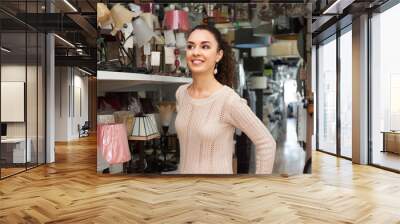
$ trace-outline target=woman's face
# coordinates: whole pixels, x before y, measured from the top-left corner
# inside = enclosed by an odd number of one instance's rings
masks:
[[[192,32],[188,38],[186,50],[186,60],[189,68],[192,73],[207,73],[211,72],[212,73],[215,67],[215,63],[221,60],[223,55],[223,51],[218,49],[218,44],[212,33],[206,30],[199,29]]]

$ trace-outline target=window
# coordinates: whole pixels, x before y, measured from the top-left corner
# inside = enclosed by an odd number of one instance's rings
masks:
[[[346,29],[340,37],[340,145],[340,154],[345,157],[352,158],[352,37],[351,26]]]
[[[372,163],[376,165],[383,166],[391,169],[400,170],[400,137],[400,133],[392,139],[384,139],[384,132],[400,131],[400,73],[399,60],[400,44],[398,40],[400,33],[400,29],[393,29],[393,27],[397,27],[400,20],[400,4],[397,5],[379,14],[374,15],[371,20],[371,73],[371,97],[370,101],[371,107],[370,115],[371,123],[370,128],[372,144]],[[394,145],[394,149],[399,149],[398,152],[389,149],[387,144],[393,143],[399,145]]]
[[[337,131],[336,124],[336,98],[337,94],[336,87],[336,75],[337,77],[336,68],[336,40],[334,36],[331,41],[319,46],[318,51],[318,106],[318,143],[317,148],[320,150],[336,154],[336,135]]]

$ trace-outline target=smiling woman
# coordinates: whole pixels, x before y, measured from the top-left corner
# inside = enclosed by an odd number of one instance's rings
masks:
[[[180,174],[232,174],[232,154],[234,150],[234,142],[233,137],[235,128],[239,128],[246,133],[256,146],[256,174],[271,174],[274,162],[276,147],[275,141],[268,130],[247,105],[247,101],[243,99],[232,89],[233,63],[230,47],[223,41],[220,33],[215,27],[204,25],[199,25],[189,34],[186,55],[186,59],[193,78],[193,83],[180,86],[176,93],[178,111],[175,125],[179,139],[181,152],[179,170]]]

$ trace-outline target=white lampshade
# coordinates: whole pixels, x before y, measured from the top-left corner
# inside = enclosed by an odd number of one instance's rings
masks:
[[[263,57],[267,56],[267,47],[259,47],[257,48],[251,48],[251,56],[254,57]]]
[[[159,108],[160,115],[160,119],[162,126],[168,126],[170,125],[173,114],[176,109],[175,103],[171,102],[161,102]]]
[[[142,18],[137,18],[132,22],[137,44],[140,47],[149,42],[154,35],[154,33],[148,26],[144,21]]]
[[[266,89],[267,87],[267,77],[263,76],[253,76],[249,78],[248,88],[251,89]]]
[[[164,30],[165,44],[165,45],[170,46],[175,46],[176,42],[175,35],[173,30]]]
[[[154,30],[154,26],[155,24],[154,19],[154,15],[151,13],[142,13],[140,16],[147,25],[153,32]]]
[[[139,16],[142,12],[140,6],[136,4],[130,3],[129,2],[128,7],[132,12],[133,12],[138,14]]]
[[[295,40],[283,40],[275,42],[268,47],[268,57],[300,57],[297,46],[297,41]]]
[[[176,47],[181,49],[186,47],[186,43],[185,34],[183,33],[176,33]]]
[[[136,138],[136,139],[141,138],[141,140],[145,140],[149,139],[154,136],[159,134],[156,123],[155,122],[154,115],[152,119],[151,116],[136,116],[135,119],[133,127],[132,135],[130,135]]]
[[[155,133],[158,134],[159,134],[158,127],[156,120],[155,114],[146,114],[146,117],[147,115],[150,119],[152,123],[152,128],[153,128]]]

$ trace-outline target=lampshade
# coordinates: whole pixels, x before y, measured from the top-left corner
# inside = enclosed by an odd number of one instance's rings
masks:
[[[144,3],[140,4],[141,11],[145,13],[151,13],[153,11],[154,5],[153,3]]]
[[[165,44],[165,45],[170,46],[175,46],[176,44],[176,40],[174,32],[171,30],[164,30]]]
[[[168,10],[170,11],[166,11],[164,16],[163,27],[168,30],[178,30],[184,32],[190,31],[189,30],[190,28],[188,16],[188,12],[187,12],[183,10]]]
[[[151,13],[142,13],[140,16],[147,25],[153,32],[154,30],[154,26],[155,22],[154,19],[158,19],[153,17],[155,16]]]
[[[249,78],[248,87],[250,89],[266,89],[267,87],[267,77],[263,76],[253,76]]]
[[[287,16],[279,16],[278,18],[274,20],[274,24],[273,35],[275,39],[284,40],[295,40],[298,38],[298,34],[302,27],[301,23],[295,18],[291,18]]]
[[[138,14],[136,15],[140,15],[142,13],[141,8],[139,5],[133,3],[129,3],[128,6],[128,8],[133,12]]]
[[[268,40],[267,37],[259,37],[253,36],[253,29],[251,28],[241,28],[235,31],[235,38],[234,47],[239,48],[247,48],[264,47],[268,44]]]
[[[150,119],[152,123],[153,127],[154,128],[156,133],[159,134],[158,126],[156,120],[155,114],[146,114],[146,117],[147,115]]]
[[[97,6],[97,23],[99,27],[103,27],[107,25],[111,24],[112,20],[111,13],[107,6],[103,3],[98,3]]]
[[[215,24],[215,28],[217,28],[221,33],[222,34],[227,34],[229,31],[234,30],[234,25],[232,23],[228,22],[229,23],[219,23]]]
[[[155,119],[152,120],[152,118],[148,116],[136,116],[135,119],[133,127],[132,135],[131,136],[136,138],[138,140],[147,140],[157,135],[159,135],[157,128],[155,124]]]
[[[251,48],[251,56],[254,57],[263,57],[267,56],[267,47],[259,47],[257,48]]]
[[[132,112],[128,111],[117,111],[112,114],[114,114],[114,118],[116,123],[120,123],[125,124],[126,127],[127,135],[129,135],[132,133],[133,129],[134,115]]]
[[[139,14],[130,11],[123,6],[119,4],[117,4],[112,7],[111,12],[112,17],[114,24],[114,28],[111,34],[114,35],[123,27],[125,23],[127,23],[131,21],[133,17],[137,17],[138,15]]]
[[[159,108],[160,116],[160,120],[162,124],[162,126],[169,126],[174,112],[175,110],[175,103],[165,102],[161,102]]]
[[[272,23],[266,23],[262,24],[258,26],[254,29],[253,35],[256,36],[264,36],[270,34],[274,33],[273,32],[273,27]]]
[[[181,48],[181,49],[186,47],[186,44],[185,33],[176,33],[176,46],[177,48]]]
[[[149,42],[154,35],[154,33],[148,26],[144,21],[141,17],[134,19],[132,23],[136,41],[139,47],[140,47]]]
[[[154,25],[154,29],[153,29],[155,36],[154,35],[155,40],[155,44],[159,45],[163,45],[165,44],[165,40],[162,34],[161,33],[161,27],[159,22],[158,17],[153,14],[152,15],[152,20]]]
[[[295,40],[282,40],[275,42],[268,47],[268,57],[300,57],[297,47],[297,41]]]

